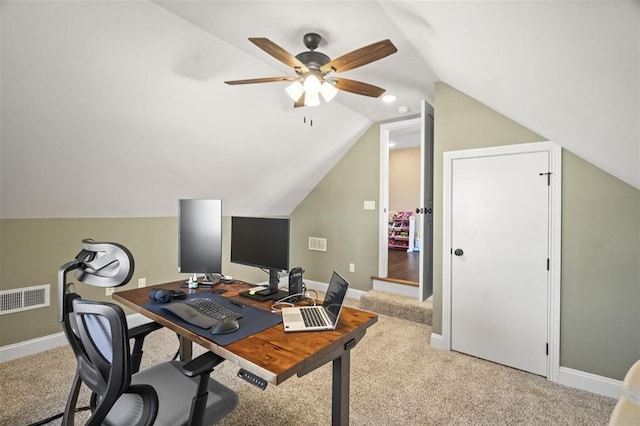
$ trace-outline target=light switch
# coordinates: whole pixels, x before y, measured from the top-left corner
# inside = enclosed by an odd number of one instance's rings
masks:
[[[364,210],[375,210],[375,201],[364,201]]]

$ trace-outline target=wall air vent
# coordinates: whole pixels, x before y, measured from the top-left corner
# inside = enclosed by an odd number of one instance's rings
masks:
[[[327,248],[327,242],[326,238],[310,237],[309,238],[309,242],[308,246],[309,250],[321,251],[326,252]]]
[[[28,310],[49,306],[50,302],[50,284],[22,288],[18,289],[6,290],[0,291],[0,315],[8,314]]]

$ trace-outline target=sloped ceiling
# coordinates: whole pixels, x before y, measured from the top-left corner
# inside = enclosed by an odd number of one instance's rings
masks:
[[[419,99],[433,100],[433,82],[441,80],[572,151],[632,185],[640,187],[640,101],[639,2],[513,2],[259,1],[139,1],[39,2],[1,1],[1,101],[0,216],[8,217],[176,216],[178,198],[222,198],[224,214],[289,214],[373,122],[402,117],[396,107],[409,106],[409,115],[419,112]],[[281,83],[227,87],[224,80],[289,75],[291,71],[246,40],[251,36],[267,37],[295,55],[304,50],[302,35],[313,30],[325,38],[318,50],[334,57],[387,37],[398,47],[398,53],[343,75],[380,86],[399,96],[395,104],[342,92],[333,102],[313,108],[293,109]]]

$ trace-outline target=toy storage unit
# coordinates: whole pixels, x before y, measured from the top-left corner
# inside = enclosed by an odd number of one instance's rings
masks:
[[[410,252],[414,250],[415,226],[415,218],[412,211],[393,211],[389,213],[388,242],[389,249],[405,250]]]

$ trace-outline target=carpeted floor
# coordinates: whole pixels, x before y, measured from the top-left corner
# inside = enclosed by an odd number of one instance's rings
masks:
[[[365,337],[353,351],[351,361],[351,425],[606,425],[616,400],[555,384],[541,377],[457,353],[434,350],[429,346],[430,326],[381,314],[378,323],[371,327]],[[239,393],[240,405],[223,421],[222,425],[330,425],[331,365],[326,365],[302,378],[294,377],[277,386],[270,385],[263,391],[237,378],[237,366],[225,361],[214,372],[214,377]],[[49,351],[0,364],[1,385],[0,390],[0,425],[28,425],[62,411],[75,367],[75,362],[69,348],[61,347]],[[177,349],[177,338],[166,329],[151,335],[147,342],[144,366],[171,358]],[[79,425],[87,413],[81,413],[75,423]],[[87,405],[86,393],[79,405]]]

